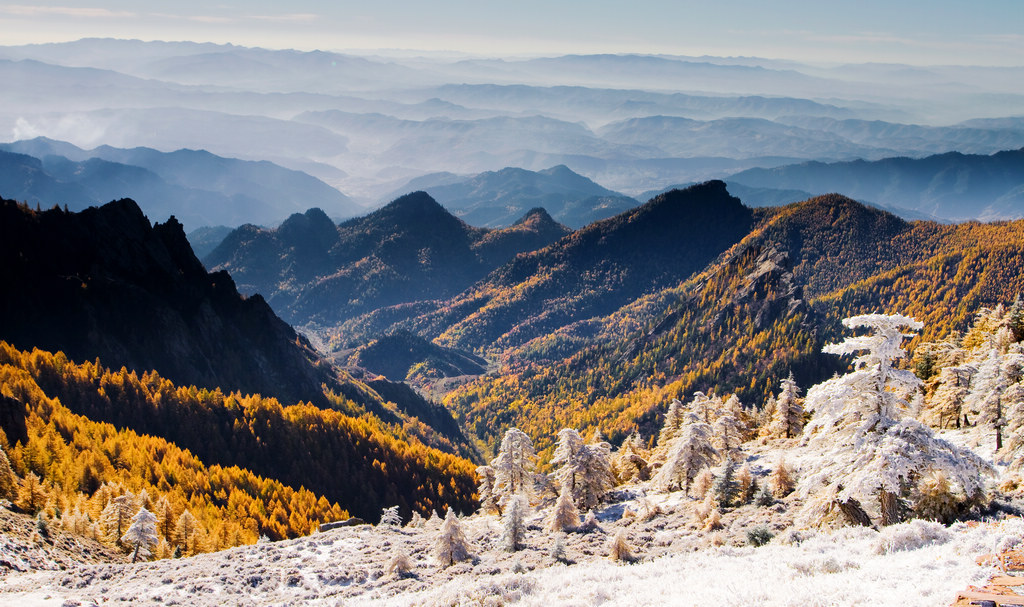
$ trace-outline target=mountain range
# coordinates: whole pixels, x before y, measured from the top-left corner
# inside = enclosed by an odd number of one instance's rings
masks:
[[[89,149],[104,145],[165,150],[202,149],[223,157],[271,161],[288,169],[304,171],[366,204],[391,196],[410,179],[440,172],[468,175],[516,167],[539,172],[560,164],[627,197],[677,184],[724,177],[748,168],[766,168],[808,160],[831,162],[947,153],[991,154],[1024,146],[1024,131],[1014,119],[1024,98],[1019,69],[851,65],[830,68],[750,57],[732,58],[637,55],[574,55],[532,58],[465,58],[373,56],[218,45],[117,40],[82,40],[59,44],[0,47],[0,78],[12,84],[0,116],[0,126],[17,140],[45,136]]]
[[[302,172],[286,169],[269,162],[246,161],[217,156],[208,152],[183,149],[167,153],[147,148],[119,149],[106,146],[85,150],[64,142],[38,138],[0,145],[0,190],[17,200],[49,207],[55,204],[67,205],[70,210],[79,210],[125,197],[134,197],[143,201],[143,211],[159,220],[174,216],[190,230],[205,226],[257,223],[275,224],[297,210],[316,204],[338,218],[359,215],[364,210],[339,191],[323,182]]]
[[[51,360],[56,370],[35,379],[76,414],[152,436],[160,436],[196,454],[208,465],[240,466],[292,486],[310,489],[360,516],[375,516],[386,501],[409,509],[438,501],[437,485],[422,482],[429,477],[467,485],[446,499],[468,500],[472,485],[465,458],[476,455],[449,413],[403,386],[355,369],[348,373],[324,360],[305,339],[277,317],[260,296],[241,298],[227,272],[207,273],[192,252],[179,222],[150,224],[133,200],[124,199],[77,213],[61,210],[35,211],[7,199],[0,203],[0,279],[13,286],[0,306],[0,341],[39,359]],[[269,453],[291,447],[344,456],[338,464],[352,467],[346,475],[330,475]],[[401,480],[370,464],[374,459],[403,466],[407,474]]]
[[[869,162],[861,160],[837,163],[810,162],[767,169],[751,169],[732,175],[729,180],[752,187],[778,189],[797,189],[816,194],[843,192],[857,199],[954,221],[978,219],[983,221],[1024,217],[1024,148],[987,155],[973,155],[953,152],[916,159],[901,157]]]
[[[640,204],[637,200],[607,189],[576,173],[562,164],[545,170],[533,171],[511,167],[466,177],[445,173],[430,174],[409,181],[388,200],[410,191],[424,191],[446,208],[471,225],[487,227],[505,227],[511,225],[532,208],[544,208],[556,221],[574,229],[617,214]]]
[[[383,307],[446,298],[456,294],[522,252],[536,250],[566,235],[571,230],[558,224],[542,209],[531,210],[510,227],[497,230],[472,227],[451,214],[426,193],[417,192],[403,196],[373,213],[336,225],[318,208],[291,217],[274,230],[248,225],[233,231],[203,262],[212,269],[229,271],[245,293],[263,293],[273,307],[289,322],[302,325],[310,323],[332,325],[354,316]]]

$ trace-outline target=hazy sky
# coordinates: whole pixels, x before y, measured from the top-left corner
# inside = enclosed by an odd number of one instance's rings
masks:
[[[229,42],[248,46],[330,50],[383,48],[465,52],[486,55],[588,53],[657,53],[730,56],[745,55],[824,62],[897,62],[919,64],[950,64],[1024,65],[1024,0],[860,0],[856,1],[672,0],[366,0],[219,1],[53,0],[9,2],[0,0],[0,45],[72,40],[84,37],[102,37]]]

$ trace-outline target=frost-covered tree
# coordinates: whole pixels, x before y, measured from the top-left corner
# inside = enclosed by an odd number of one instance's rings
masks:
[[[825,353],[856,354],[853,371],[812,387],[807,394],[805,406],[814,416],[805,431],[805,445],[821,452],[821,457],[809,463],[800,484],[805,495],[827,489],[834,492],[840,509],[853,500],[877,512],[876,516],[883,525],[897,522],[901,516],[900,512],[920,478],[929,470],[942,470],[956,487],[962,502],[978,500],[983,496],[981,474],[990,472],[990,467],[974,454],[934,437],[928,428],[915,420],[901,418],[907,409],[907,395],[919,387],[920,381],[911,372],[896,368],[895,362],[904,356],[902,340],[913,335],[902,333],[903,328],[918,330],[923,326],[914,319],[899,315],[870,314],[846,319],[842,323],[849,328],[868,328],[871,333],[824,347]]]
[[[798,436],[802,431],[804,423],[804,410],[799,398],[799,390],[791,372],[788,377],[781,382],[780,391],[769,426],[768,432],[770,436],[781,438],[792,438]]]
[[[503,505],[516,494],[525,494],[528,498],[532,492],[533,478],[533,473],[536,457],[532,442],[527,435],[517,428],[510,428],[505,434],[501,443],[497,456],[491,464],[495,474],[494,483],[494,491],[499,505]]]
[[[588,445],[584,444],[576,429],[566,428],[559,432],[557,445],[552,458],[552,465],[557,467],[554,473],[554,477],[562,488],[568,487],[576,504],[582,508],[591,508],[596,505],[608,490],[614,486],[614,477],[611,472],[610,446],[604,442]]]
[[[490,466],[479,466],[476,471],[479,480],[478,491],[480,506],[480,512],[483,514],[500,514],[500,510],[494,490],[495,484],[495,470]]]
[[[398,527],[402,525],[402,519],[399,511],[399,507],[396,505],[389,507],[383,508],[379,523],[380,526]]]
[[[579,511],[572,498],[571,493],[567,488],[563,487],[558,499],[545,522],[545,528],[549,531],[554,532],[558,532],[570,530],[577,528],[580,524]]]
[[[120,543],[124,534],[131,522],[138,509],[135,496],[130,492],[126,493],[110,500],[101,512],[99,520],[100,527],[103,533],[111,542]]]
[[[625,529],[620,528],[613,537],[609,544],[609,558],[615,561],[632,562],[636,559],[626,537],[626,533]]]
[[[936,387],[929,402],[926,410],[923,414],[923,421],[941,429],[960,427],[966,398],[969,390],[972,377],[977,372],[977,368],[971,365],[960,365],[942,368],[935,383]]]
[[[701,470],[710,466],[718,460],[718,453],[712,444],[712,434],[711,427],[699,419],[696,414],[688,411],[683,431],[671,444],[665,462],[653,480],[656,487],[666,490],[688,489],[696,476]]]
[[[713,443],[722,455],[728,458],[736,452],[745,439],[746,427],[742,420],[735,415],[730,409],[724,408],[713,424]]]
[[[464,560],[471,558],[471,550],[460,524],[452,509],[449,509],[440,530],[439,535],[434,545],[434,557],[440,565],[447,567]]]
[[[525,545],[525,512],[527,507],[524,496],[520,495],[510,499],[503,517],[502,533],[499,541],[504,551],[515,552],[522,549]]]
[[[682,430],[685,420],[684,416],[686,412],[682,402],[677,399],[673,399],[669,405],[663,423],[657,442],[657,448],[662,451],[667,451],[670,444],[679,434]]]
[[[768,478],[768,489],[772,495],[778,498],[784,497],[794,490],[795,484],[792,471],[785,461],[784,457],[781,457]]]
[[[150,556],[159,539],[157,533],[157,521],[156,516],[144,507],[141,507],[137,513],[132,517],[130,526],[121,538],[123,543],[133,549],[132,563],[136,561],[140,555],[144,558]]]
[[[624,440],[620,447],[612,456],[612,473],[619,484],[625,483],[648,480],[650,476],[650,466],[645,456],[642,441],[638,433],[634,431],[631,435]]]
[[[739,493],[739,487],[735,477],[735,462],[730,459],[726,459],[723,469],[720,475],[716,477],[712,487],[716,500],[724,507],[728,507],[732,505],[736,499]]]

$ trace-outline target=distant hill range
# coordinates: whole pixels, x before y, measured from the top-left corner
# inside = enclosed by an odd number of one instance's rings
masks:
[[[294,215],[274,230],[248,225],[237,229],[203,260],[207,267],[230,272],[245,293],[262,293],[283,318],[295,324],[336,324],[354,316],[388,306],[452,297],[518,254],[542,248],[571,232],[556,222],[542,209],[531,210],[512,226],[498,230],[471,227],[445,209],[423,191],[406,195],[370,214],[335,225],[320,208]]]
[[[862,160],[831,163],[809,162],[766,169],[750,169],[731,175],[730,181],[756,188],[789,189],[802,190],[815,195],[833,192],[841,192],[856,199],[890,207],[898,212],[905,210],[953,221],[976,219],[984,221],[1024,217],[1024,148],[987,155],[970,155],[954,152],[919,158],[889,158],[871,162]]]
[[[254,224],[276,224],[294,212],[316,205],[339,219],[364,213],[362,207],[337,190],[317,178],[264,161],[256,162],[221,157],[202,150],[180,150],[168,153],[146,148],[122,149],[105,146],[84,150],[68,143],[37,138],[0,145],[0,189],[6,196],[46,208],[58,205],[78,210],[127,197],[139,200],[144,212],[154,220],[162,221],[173,215],[190,230],[204,226]]]
[[[511,225],[532,208],[543,208],[558,222],[575,229],[601,219],[607,218],[639,205],[637,200],[603,187],[563,165],[559,165],[542,171],[532,171],[520,168],[508,167],[498,171],[490,171],[467,177],[444,173],[431,174],[411,180],[389,199],[406,192],[420,190],[425,191],[446,208],[470,225],[488,227],[505,227]]]

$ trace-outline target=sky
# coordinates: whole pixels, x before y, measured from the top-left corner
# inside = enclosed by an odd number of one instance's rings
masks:
[[[132,38],[146,40],[184,40],[306,50],[405,49],[437,52],[448,51],[490,56],[547,55],[574,53],[635,53],[761,57],[819,63],[878,62],[915,64],[1024,65],[1024,0],[866,0],[834,2],[829,0],[766,1],[762,0],[515,0],[374,0],[207,1],[87,0],[0,1],[0,46],[66,41],[87,37]]]

